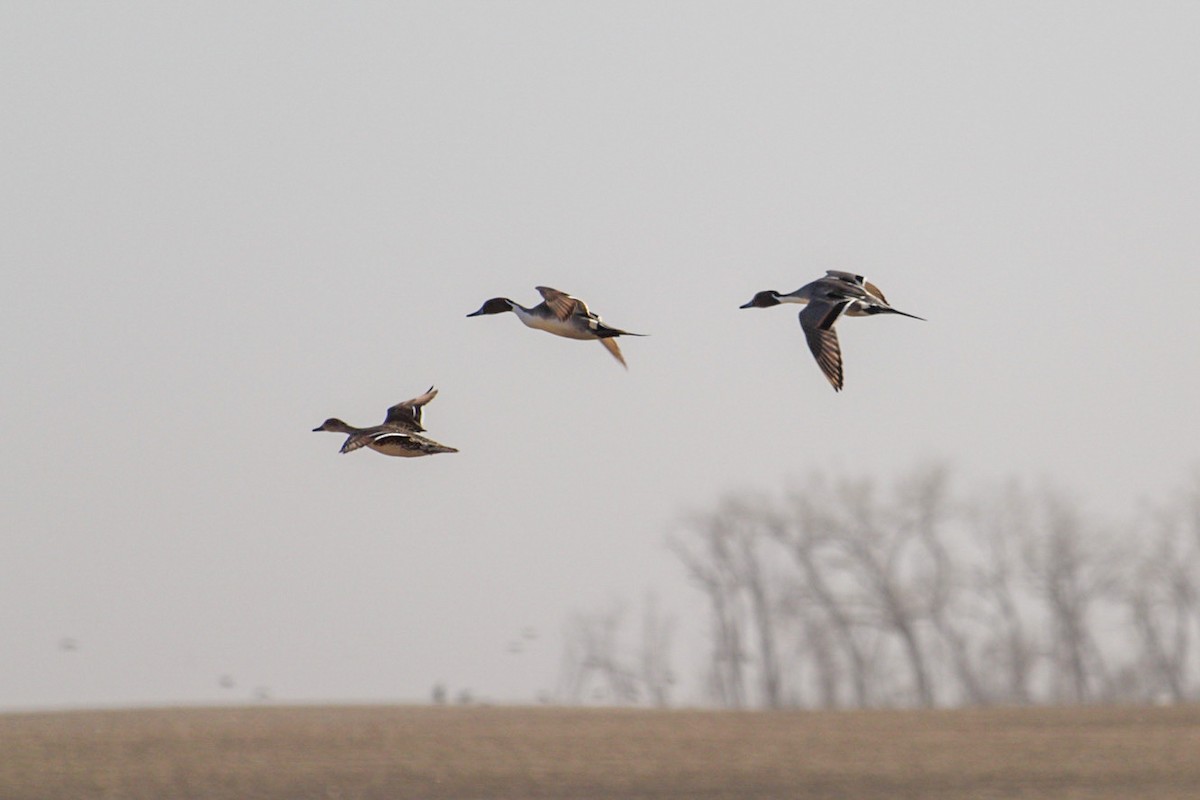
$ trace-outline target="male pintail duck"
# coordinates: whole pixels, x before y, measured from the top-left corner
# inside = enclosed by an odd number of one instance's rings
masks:
[[[614,328],[604,323],[599,316],[591,312],[583,301],[558,290],[539,285],[536,290],[545,298],[543,302],[531,308],[527,308],[507,298],[498,297],[487,300],[477,311],[467,315],[468,317],[512,311],[527,326],[567,338],[583,340],[598,340],[623,366],[628,367],[614,337],[643,335]]]
[[[861,275],[837,270],[827,270],[826,276],[816,280],[788,294],[781,294],[772,290],[759,292],[741,308],[762,308],[787,303],[807,304],[798,316],[809,346],[819,366],[836,391],[843,389],[843,372],[841,352],[834,326],[840,316],[870,316],[878,314],[897,314],[925,321],[923,318],[892,308],[880,290]]]
[[[415,457],[459,451],[441,444],[417,433],[425,430],[421,423],[423,407],[437,395],[437,390],[431,387],[426,393],[388,408],[384,424],[367,428],[358,428],[335,418],[328,419],[312,431],[328,431],[349,434],[339,452],[348,453],[366,446],[385,455],[400,457]]]

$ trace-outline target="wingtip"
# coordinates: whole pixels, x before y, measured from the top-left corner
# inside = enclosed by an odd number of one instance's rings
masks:
[[[600,342],[611,355],[628,371],[628,366],[618,345],[613,337],[608,337],[599,339]]]

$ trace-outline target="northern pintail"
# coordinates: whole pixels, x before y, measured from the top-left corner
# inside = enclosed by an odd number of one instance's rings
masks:
[[[623,366],[627,366],[615,337],[626,335],[631,336],[643,336],[612,327],[603,322],[600,317],[589,310],[583,301],[553,288],[538,285],[537,290],[543,297],[543,302],[531,308],[527,308],[507,298],[498,297],[487,300],[477,311],[467,315],[468,317],[512,311],[526,326],[568,338],[582,340],[598,340]]]
[[[826,275],[788,294],[781,294],[773,290],[761,291],[739,308],[768,307],[785,303],[807,304],[798,316],[809,346],[820,368],[836,391],[843,389],[843,372],[841,351],[834,325],[841,315],[852,316],[870,316],[878,314],[897,314],[925,321],[923,318],[892,308],[880,290],[861,275],[837,270],[827,270]]]
[[[431,387],[426,393],[388,408],[384,424],[367,428],[358,428],[335,418],[328,419],[312,431],[327,431],[349,434],[339,452],[348,453],[366,446],[385,455],[400,457],[415,457],[459,451],[418,434],[425,430],[422,426],[423,407],[437,395],[437,390]]]

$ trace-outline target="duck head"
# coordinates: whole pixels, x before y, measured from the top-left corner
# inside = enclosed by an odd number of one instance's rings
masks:
[[[313,432],[326,431],[344,433],[350,433],[354,430],[348,424],[337,418],[329,418],[322,423],[317,427],[313,429]]]
[[[752,299],[738,308],[744,309],[754,307],[763,308],[781,304],[780,296],[778,292],[774,290],[767,290],[756,293]]]
[[[470,317],[489,314],[496,314],[506,312],[513,310],[514,303],[509,298],[497,297],[488,300],[476,311],[465,316]]]

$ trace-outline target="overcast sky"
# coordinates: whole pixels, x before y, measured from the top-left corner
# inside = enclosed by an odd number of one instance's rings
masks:
[[[1038,2],[1022,3],[75,3],[7,2],[0,9],[0,171],[4,425],[0,498],[0,707],[239,701],[263,685],[280,701],[425,700],[436,681],[500,701],[529,702],[556,683],[562,624],[569,614],[656,592],[662,608],[682,620],[675,667],[686,676],[698,672],[704,607],[663,542],[681,515],[740,488],[775,492],[813,472],[891,479],[924,462],[945,459],[963,486],[1011,477],[1057,483],[1098,513],[1122,514],[1182,483],[1198,459],[1200,232],[1200,6],[1193,3]],[[843,319],[846,391],[835,395],[807,351],[792,307],[738,310],[759,289],[792,290],[832,268],[866,273],[898,308],[929,318]],[[622,340],[628,373],[597,345],[526,330],[512,315],[464,318],[493,295],[533,305],[539,283],[579,295],[611,324],[650,336]],[[365,426],[434,383],[442,392],[425,413],[430,436],[462,452],[415,460],[337,451],[342,437],[309,431],[329,415]],[[539,634],[518,655],[507,648],[528,626]]]

